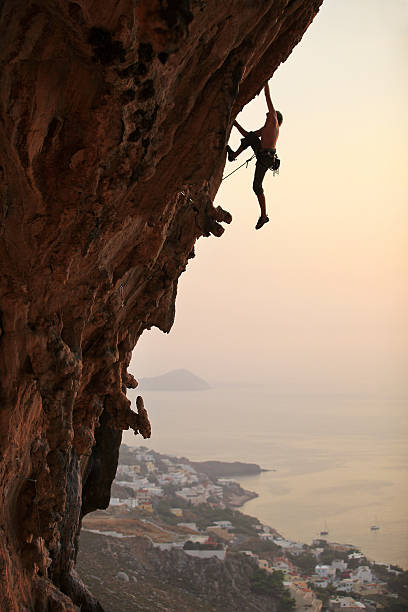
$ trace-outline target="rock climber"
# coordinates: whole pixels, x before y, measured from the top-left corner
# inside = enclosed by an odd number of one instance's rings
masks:
[[[266,203],[262,183],[267,170],[271,168],[276,170],[276,144],[279,134],[279,128],[282,123],[283,118],[281,113],[275,110],[270,97],[269,86],[267,82],[264,89],[268,110],[265,123],[263,127],[253,132],[247,132],[236,120],[233,124],[243,136],[240,147],[234,152],[228,145],[227,148],[228,161],[234,161],[242,151],[251,146],[257,158],[255,169],[253,184],[253,190],[257,196],[261,211],[260,216],[256,224],[255,229],[260,229],[263,225],[269,221],[266,211]]]

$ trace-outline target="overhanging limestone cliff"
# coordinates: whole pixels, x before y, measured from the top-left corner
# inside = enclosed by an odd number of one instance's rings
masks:
[[[0,168],[1,184],[0,229],[0,454],[0,608],[6,610],[74,610],[74,602],[84,610],[98,610],[100,606],[77,579],[74,566],[81,515],[109,503],[110,484],[115,474],[121,431],[130,427],[148,437],[151,428],[141,398],[134,413],[126,396],[126,388],[138,384],[127,372],[131,352],[142,332],[153,325],[168,333],[173,322],[178,278],[194,253],[194,243],[200,236],[221,235],[229,214],[211,204],[220,183],[225,160],[225,147],[234,117],[263,86],[301,38],[323,0],[231,0],[225,3],[197,0],[76,0],[43,0],[20,2],[4,0],[0,9],[0,114]]]

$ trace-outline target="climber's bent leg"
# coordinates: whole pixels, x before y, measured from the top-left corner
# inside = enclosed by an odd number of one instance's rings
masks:
[[[235,153],[228,145],[226,148],[229,161],[233,161],[246,149],[251,146],[255,154],[260,150],[260,140],[257,134],[253,132],[248,132],[246,136],[241,139],[241,144]]]

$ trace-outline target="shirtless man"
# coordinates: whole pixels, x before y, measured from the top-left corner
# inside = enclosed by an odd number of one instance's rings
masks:
[[[259,229],[270,220],[266,213],[266,203],[262,183],[267,170],[273,165],[276,154],[276,144],[279,133],[279,127],[283,120],[282,115],[279,111],[275,111],[271,100],[268,83],[267,82],[264,89],[268,110],[264,126],[254,132],[248,132],[235,121],[234,125],[244,137],[241,141],[239,149],[235,152],[227,145],[227,152],[229,161],[234,161],[242,151],[251,146],[255,153],[257,160],[255,170],[253,185],[253,190],[257,196],[261,211],[261,214],[254,229]]]

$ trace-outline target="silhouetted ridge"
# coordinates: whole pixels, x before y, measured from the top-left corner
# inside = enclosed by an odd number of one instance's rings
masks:
[[[177,369],[156,377],[148,377],[140,379],[140,386],[141,390],[174,391],[201,390],[206,390],[211,388],[208,382],[189,371],[184,369]]]

